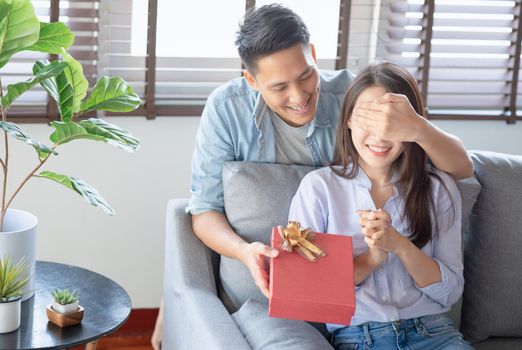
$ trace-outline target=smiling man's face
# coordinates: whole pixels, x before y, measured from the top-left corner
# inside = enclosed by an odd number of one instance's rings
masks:
[[[300,126],[307,124],[315,117],[319,92],[319,75],[316,65],[315,55],[310,45],[296,44],[296,45],[261,58],[256,61],[256,68],[255,75],[245,72],[246,79],[255,89],[259,91],[268,107],[289,125]]]

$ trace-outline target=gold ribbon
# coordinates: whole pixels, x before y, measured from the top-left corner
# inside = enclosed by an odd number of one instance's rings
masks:
[[[290,221],[285,229],[283,226],[276,226],[279,234],[283,240],[280,246],[284,251],[291,252],[295,249],[301,256],[312,262],[318,261],[318,259],[327,255],[326,251],[316,244],[311,242],[314,238],[315,235],[310,228],[302,229],[299,222],[294,221]]]

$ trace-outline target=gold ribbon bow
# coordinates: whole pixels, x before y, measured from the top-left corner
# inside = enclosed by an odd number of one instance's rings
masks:
[[[317,259],[327,255],[326,251],[316,244],[312,243],[311,240],[313,240],[315,235],[310,228],[302,229],[299,222],[293,221],[290,220],[286,228],[279,226],[277,228],[279,234],[283,240],[279,248],[291,253],[294,249],[303,257],[312,262],[319,260]]]

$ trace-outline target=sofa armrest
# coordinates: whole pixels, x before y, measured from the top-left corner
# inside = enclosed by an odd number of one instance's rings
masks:
[[[216,254],[204,245],[193,233],[190,214],[184,213],[188,202],[186,199],[173,199],[167,205],[166,226],[164,280],[164,334],[162,348],[167,350],[174,349],[251,349],[234,321],[217,296],[213,260],[216,261]]]

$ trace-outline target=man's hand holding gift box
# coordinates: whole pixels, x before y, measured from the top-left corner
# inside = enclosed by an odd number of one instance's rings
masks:
[[[301,229],[299,222],[289,222],[287,227],[278,226],[273,228],[271,243],[273,248],[280,249],[279,257],[271,258],[270,271],[270,282],[269,315],[273,317],[337,324],[349,325],[355,310],[355,297],[352,246],[352,240],[350,236],[319,233],[314,233],[307,229]]]

